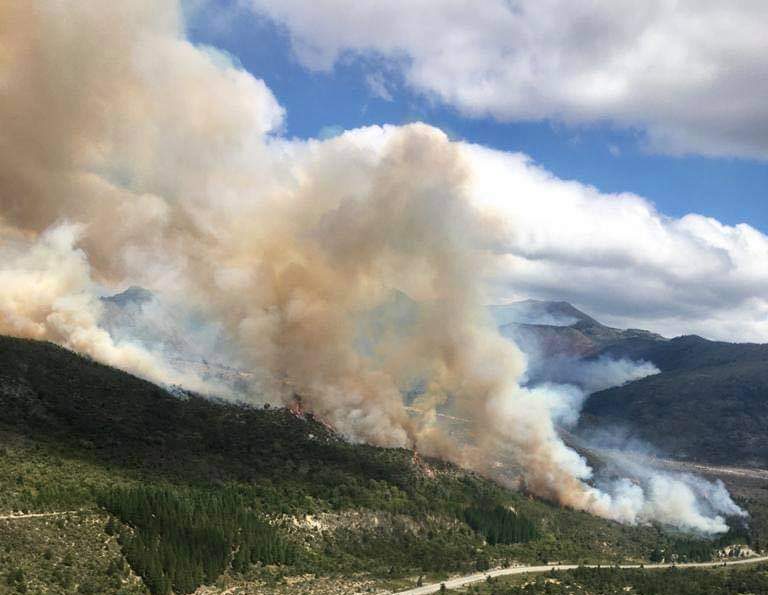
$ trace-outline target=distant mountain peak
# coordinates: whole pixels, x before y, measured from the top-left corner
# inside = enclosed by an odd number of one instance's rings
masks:
[[[141,305],[154,299],[154,294],[148,289],[135,285],[129,287],[123,291],[114,295],[108,296],[102,298],[103,301],[112,303],[118,306],[123,307],[130,304],[137,305]]]
[[[566,301],[548,301],[528,299],[504,305],[489,306],[490,312],[499,326],[510,324],[520,324],[565,327],[578,325],[587,326],[603,326],[596,320]]]
[[[637,329],[620,329],[607,326],[565,301],[545,301],[530,299],[500,306],[491,306],[490,311],[503,335],[514,340],[526,351],[534,350],[538,354],[550,357],[591,357],[614,345],[640,342],[644,344],[648,342],[665,341],[664,337],[648,331]]]

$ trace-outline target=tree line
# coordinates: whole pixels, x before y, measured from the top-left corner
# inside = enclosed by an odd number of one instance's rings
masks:
[[[470,527],[483,535],[489,545],[503,544],[524,543],[537,537],[537,532],[533,523],[527,518],[514,512],[508,508],[498,505],[493,507],[483,508],[468,508],[465,512],[465,520]]]
[[[166,595],[170,593],[191,593],[201,585],[212,583],[229,567],[238,572],[243,572],[252,564],[259,562],[265,564],[292,564],[296,557],[296,549],[281,537],[276,528],[270,525],[258,511],[252,509],[236,491],[226,488],[215,491],[180,489],[144,485],[135,487],[111,489],[100,495],[99,504],[122,522],[124,526],[111,528],[117,535],[127,560],[144,580],[152,595]]]

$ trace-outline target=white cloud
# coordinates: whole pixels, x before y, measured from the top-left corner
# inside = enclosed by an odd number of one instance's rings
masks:
[[[388,2],[357,2],[353,0],[250,0],[256,12],[267,14],[288,28],[298,60],[311,69],[328,70],[346,51],[358,55],[377,55],[400,65],[408,85],[474,116],[490,115],[501,120],[530,120],[551,118],[571,123],[606,121],[644,129],[651,149],[674,154],[691,153],[768,158],[768,34],[768,4],[762,0],[723,2],[692,0],[599,0],[595,2],[572,2],[568,0],[443,0],[392,0]]]
[[[659,213],[649,201],[632,194],[606,194],[578,182],[561,180],[531,162],[525,155],[506,153],[475,145],[462,145],[472,170],[471,192],[477,205],[506,219],[508,233],[500,240],[495,299],[503,299],[511,290],[522,296],[570,300],[614,325],[651,329],[669,335],[695,333],[715,339],[768,341],[768,236],[745,224],[729,226],[695,213],[675,219]]]

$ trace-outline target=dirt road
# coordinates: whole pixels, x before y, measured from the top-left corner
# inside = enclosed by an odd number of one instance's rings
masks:
[[[0,520],[11,520],[31,518],[50,517],[62,516],[79,512],[78,510],[73,510],[71,511],[65,511],[42,513],[13,514],[7,515],[0,515]]]
[[[441,583],[435,583],[398,592],[394,595],[427,595],[440,591],[441,584],[445,584],[446,588],[451,589],[462,587],[475,583],[485,581],[489,576],[494,577],[533,573],[542,573],[549,572],[553,569],[558,570],[573,570],[580,566],[566,564],[562,565],[520,566],[491,570],[446,580]],[[647,564],[642,567],[649,570],[669,568],[674,566],[678,568],[702,568],[722,566],[723,562],[715,562],[668,564]],[[762,562],[768,562],[768,556],[727,561],[727,566],[757,563]],[[640,568],[640,565],[622,565],[618,567],[627,569]],[[584,565],[593,568],[598,565]]]

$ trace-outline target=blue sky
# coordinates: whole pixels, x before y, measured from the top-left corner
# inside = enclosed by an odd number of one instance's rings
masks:
[[[768,232],[768,163],[757,159],[737,157],[672,156],[654,153],[646,148],[642,131],[613,126],[608,123],[592,123],[570,126],[548,120],[532,122],[503,122],[491,117],[467,117],[457,110],[409,88],[395,72],[387,81],[391,100],[375,96],[365,78],[382,66],[369,58],[350,56],[341,59],[327,72],[309,69],[296,60],[286,28],[246,10],[238,10],[217,21],[208,11],[188,20],[188,34],[193,42],[211,45],[228,52],[247,70],[265,81],[287,112],[285,134],[304,138],[331,135],[338,130],[383,123],[399,124],[418,120],[437,126],[452,136],[499,149],[524,152],[559,177],[593,185],[603,192],[634,192],[652,201],[662,213],[676,217],[692,212],[714,217],[726,224],[746,223]]]

